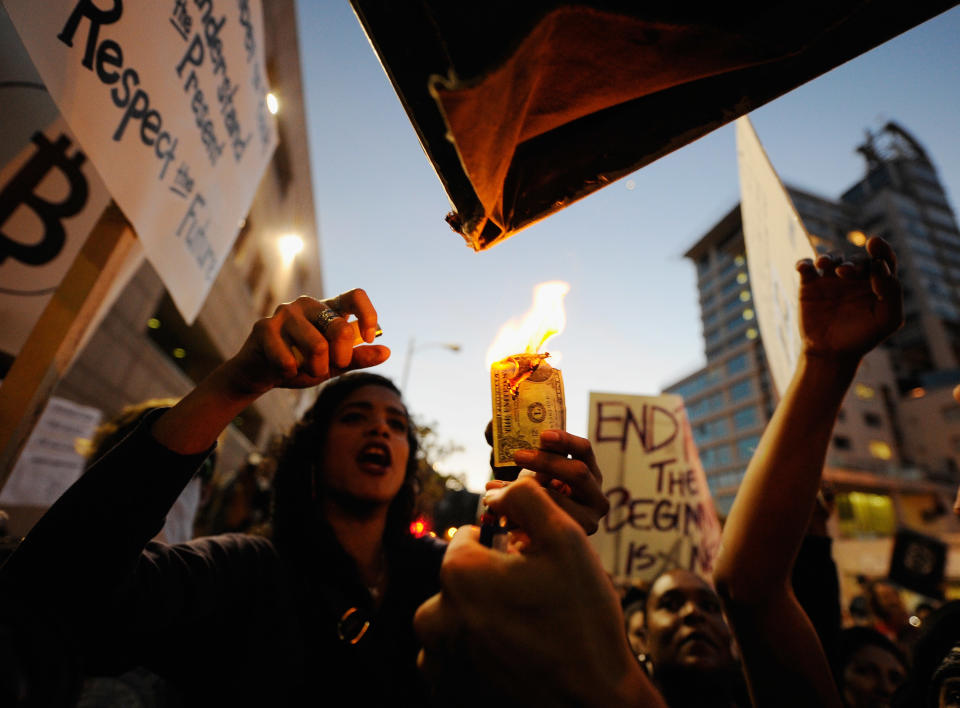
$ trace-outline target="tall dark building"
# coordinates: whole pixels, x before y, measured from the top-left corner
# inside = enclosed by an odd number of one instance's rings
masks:
[[[891,242],[900,257],[900,270],[905,289],[906,325],[889,342],[892,360],[901,394],[922,385],[931,372],[956,369],[960,357],[960,232],[933,163],[917,140],[896,123],[889,123],[878,135],[868,134],[866,142],[857,149],[867,161],[867,175],[843,194],[841,201],[853,207],[865,233],[879,235]]]

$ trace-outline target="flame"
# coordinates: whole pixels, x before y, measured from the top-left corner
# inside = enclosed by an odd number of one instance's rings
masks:
[[[487,367],[509,356],[524,353],[534,354],[540,351],[551,337],[562,332],[566,323],[566,317],[563,305],[563,298],[569,291],[570,285],[561,281],[550,281],[537,285],[534,290],[532,307],[519,319],[511,319],[501,327],[487,351],[486,360]]]

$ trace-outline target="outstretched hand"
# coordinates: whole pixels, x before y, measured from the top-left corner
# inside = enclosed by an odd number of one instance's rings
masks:
[[[801,279],[799,298],[800,306],[800,329],[805,354],[857,360],[898,329],[903,323],[902,289],[896,274],[896,258],[889,244],[881,238],[873,237],[866,243],[866,255],[847,259],[822,254],[814,261],[805,258],[796,265]]]
[[[461,527],[447,549],[440,575],[442,592],[426,601],[415,614],[414,626],[424,645],[419,662],[443,695],[449,689],[462,705],[467,689],[475,705],[567,705],[663,705],[634,658],[627,643],[617,597],[583,531],[532,479],[520,478],[490,502],[491,511],[509,517],[529,539],[517,552],[507,553],[480,546],[476,527]]]
[[[272,316],[258,321],[240,350],[226,365],[230,382],[239,395],[261,394],[273,388],[304,388],[314,386],[332,377],[350,370],[374,366],[386,360],[390,353],[387,347],[370,344],[374,338],[377,326],[377,313],[363,289],[355,289],[334,298],[319,300],[303,296],[292,302],[280,305]],[[329,312],[326,324],[321,316]],[[356,315],[357,319],[348,321],[349,315]]]

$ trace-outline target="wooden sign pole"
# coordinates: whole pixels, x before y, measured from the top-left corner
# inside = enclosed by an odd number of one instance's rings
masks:
[[[24,445],[57,382],[61,379],[136,238],[133,229],[120,210],[111,202],[98,220],[87,240],[38,320],[0,387],[0,490],[5,484]]]

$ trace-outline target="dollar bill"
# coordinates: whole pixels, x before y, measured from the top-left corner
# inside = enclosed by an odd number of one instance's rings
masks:
[[[493,431],[494,467],[514,466],[513,454],[516,449],[538,449],[541,431],[551,429],[565,429],[566,414],[563,383],[561,371],[550,366],[543,355],[517,355],[495,363],[491,366],[491,384],[493,411]]]

